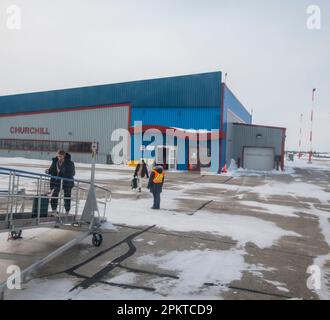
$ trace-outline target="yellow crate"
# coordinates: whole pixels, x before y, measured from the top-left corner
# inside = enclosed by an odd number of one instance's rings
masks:
[[[136,167],[139,163],[139,161],[129,161],[128,164],[129,167]]]

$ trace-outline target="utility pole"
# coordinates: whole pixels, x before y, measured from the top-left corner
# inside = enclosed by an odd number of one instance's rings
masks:
[[[299,147],[299,159],[301,159],[302,155],[302,135],[303,119],[303,114],[301,114],[300,119],[300,132]]]
[[[312,163],[313,149],[313,134],[314,118],[315,100],[315,96],[316,88],[313,89],[312,98],[312,104],[311,119],[311,123],[310,140],[310,148],[309,159],[308,163],[310,164]]]

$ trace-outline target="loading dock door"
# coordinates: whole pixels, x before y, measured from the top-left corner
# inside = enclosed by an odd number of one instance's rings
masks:
[[[247,147],[249,148],[244,148],[244,160],[243,167],[246,169],[253,170],[266,171],[270,171],[274,169],[275,167],[275,153],[273,148],[267,148]]]

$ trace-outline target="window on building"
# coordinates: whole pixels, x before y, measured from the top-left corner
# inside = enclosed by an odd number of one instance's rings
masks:
[[[25,140],[7,139],[0,139],[0,149],[5,150],[31,151],[44,152],[56,152],[59,150],[63,150],[74,153],[91,153],[92,142],[74,142],[52,141]]]
[[[4,144],[4,149],[12,150],[16,148],[16,144],[15,142],[10,140],[5,140],[3,146]]]

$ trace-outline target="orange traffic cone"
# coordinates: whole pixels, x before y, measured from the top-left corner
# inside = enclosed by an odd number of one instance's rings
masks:
[[[222,173],[228,173],[227,167],[226,163],[222,170]]]

